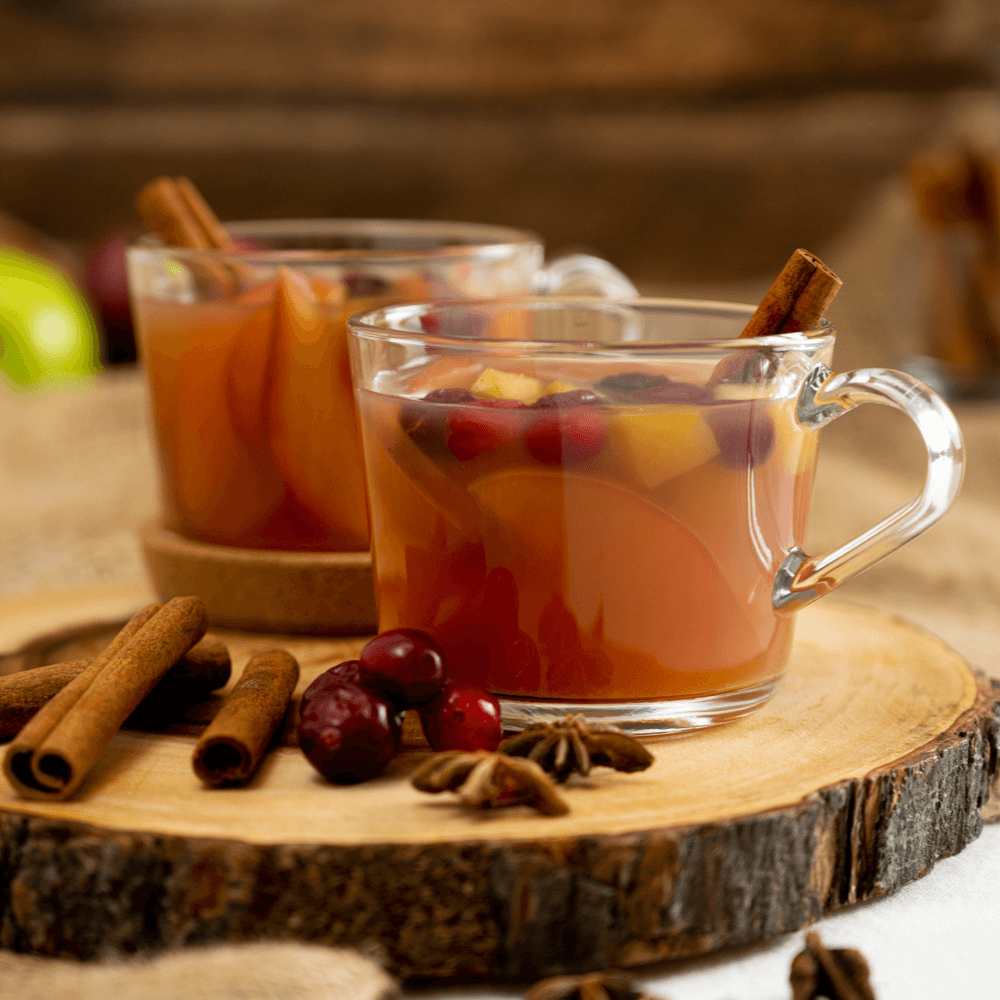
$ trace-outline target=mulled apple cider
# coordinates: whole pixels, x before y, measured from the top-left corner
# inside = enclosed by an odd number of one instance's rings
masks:
[[[352,349],[369,497],[380,630],[413,626],[430,631],[444,649],[454,675],[500,695],[506,727],[574,709],[648,733],[702,725],[743,715],[768,699],[784,669],[792,637],[792,616],[775,602],[775,583],[802,541],[808,516],[818,434],[799,409],[806,379],[831,359],[831,330],[738,340],[752,308],[648,299],[624,303],[537,300],[532,304],[486,303],[390,308],[352,319]]]

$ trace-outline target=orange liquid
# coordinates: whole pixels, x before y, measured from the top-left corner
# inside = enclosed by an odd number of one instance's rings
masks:
[[[370,480],[373,546],[380,629],[407,626],[429,629],[444,647],[453,674],[505,695],[549,699],[607,701],[688,697],[752,687],[781,675],[791,639],[791,619],[773,613],[771,593],[775,571],[804,530],[814,463],[815,437],[794,425],[791,400],[692,405],[605,405],[599,408],[605,436],[600,452],[583,461],[552,464],[531,456],[523,436],[540,410],[506,411],[517,430],[501,445],[460,461],[448,450],[449,416],[463,409],[461,404],[415,403],[364,391],[359,407]],[[410,426],[416,404],[441,436],[409,434],[400,424]],[[751,460],[750,440],[758,427],[770,428],[771,446]],[[712,420],[735,427],[723,452],[712,430]],[[742,436],[744,452],[732,449]]]
[[[359,551],[369,548],[363,469],[348,359],[346,317],[357,311],[394,301],[397,297],[345,299],[345,290],[284,272],[275,280],[230,299],[183,304],[146,298],[137,303],[137,319],[150,392],[161,476],[162,505],[167,526],[194,539],[226,545],[269,549]]]

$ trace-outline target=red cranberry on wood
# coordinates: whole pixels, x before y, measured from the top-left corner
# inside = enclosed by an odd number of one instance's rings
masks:
[[[396,628],[382,633],[365,645],[359,656],[361,684],[383,694],[401,708],[420,707],[431,701],[441,690],[445,676],[444,656],[438,643],[427,633],[414,628]]]
[[[495,750],[502,737],[500,709],[498,700],[485,689],[464,682],[448,680],[435,700],[419,711],[425,735],[435,751],[454,750]]]
[[[312,698],[321,692],[333,687],[346,683],[360,684],[360,664],[358,660],[348,660],[330,668],[315,678],[304,691],[301,697],[301,709],[303,710]]]
[[[400,722],[395,709],[388,701],[371,691],[350,683],[330,687],[314,696],[303,710],[299,728],[299,744],[310,763],[329,781],[342,784],[356,783],[370,779],[383,771],[398,749]]]

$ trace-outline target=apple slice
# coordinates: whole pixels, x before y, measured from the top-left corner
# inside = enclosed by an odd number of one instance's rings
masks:
[[[368,532],[362,456],[357,431],[347,347],[346,315],[321,312],[315,292],[307,281],[287,268],[280,268],[275,296],[273,366],[268,407],[268,434],[271,453],[286,484],[299,501],[328,526],[339,548],[356,550],[368,547]]]
[[[616,412],[608,422],[606,454],[610,463],[625,470],[632,481],[648,489],[654,489],[666,481],[686,473],[715,457],[720,452],[717,441],[700,407],[664,406],[651,410],[633,410],[629,408]]]
[[[541,396],[547,392],[546,385],[539,379],[519,373],[503,371],[489,367],[484,369],[471,387],[471,391],[487,398],[516,400],[527,405],[533,404]]]

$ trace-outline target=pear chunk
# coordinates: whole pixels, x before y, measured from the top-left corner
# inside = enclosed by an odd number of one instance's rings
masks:
[[[517,400],[529,406],[547,391],[544,383],[536,378],[519,373],[507,372],[492,368],[485,368],[471,387],[472,392],[489,398]]]

